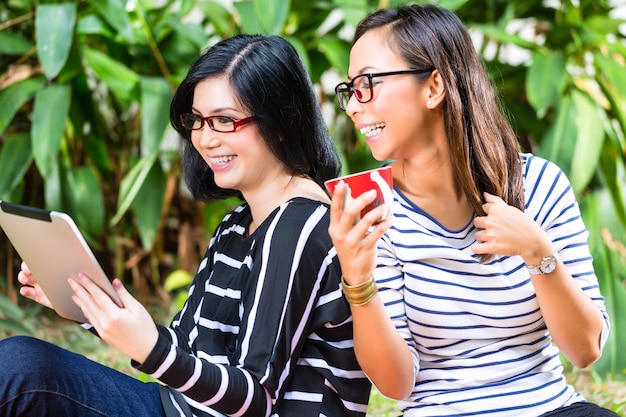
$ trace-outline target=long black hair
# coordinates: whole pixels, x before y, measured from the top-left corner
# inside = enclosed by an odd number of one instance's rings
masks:
[[[296,50],[286,39],[276,36],[252,35],[239,35],[219,42],[202,54],[190,68],[187,75],[175,93],[170,106],[170,121],[175,130],[185,139],[183,152],[182,167],[185,182],[194,197],[199,200],[210,200],[243,195],[237,190],[220,188],[215,184],[213,172],[191,143],[190,132],[181,125],[180,114],[191,112],[195,88],[198,83],[212,76],[226,76],[237,99],[254,118],[254,122],[271,151],[293,175],[307,175],[322,187],[324,181],[338,175],[341,163],[335,146],[324,122],[314,89],[308,74]]]

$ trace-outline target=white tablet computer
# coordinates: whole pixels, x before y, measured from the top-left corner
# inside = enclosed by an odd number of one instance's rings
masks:
[[[0,201],[0,225],[23,261],[24,261],[59,315],[65,318],[83,323],[88,322],[81,310],[72,300],[73,291],[67,282],[70,277],[76,278],[79,272],[83,272],[105,291],[117,304],[122,305],[111,284],[73,220],[68,214]]]

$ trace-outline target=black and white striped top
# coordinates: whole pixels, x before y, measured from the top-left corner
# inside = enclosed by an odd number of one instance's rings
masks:
[[[537,416],[552,410],[584,399],[565,380],[559,354],[544,321],[529,274],[520,256],[496,256],[484,264],[471,250],[476,230],[472,221],[459,230],[448,230],[396,190],[395,194],[393,227],[379,241],[378,264],[375,274],[380,294],[396,327],[411,349],[414,357],[416,381],[412,394],[399,404],[406,417],[433,416]],[[525,213],[546,231],[573,280],[596,305],[604,320],[602,345],[608,335],[609,321],[587,243],[588,234],[568,179],[555,164],[529,154],[522,154],[525,198]]]
[[[167,416],[295,416],[365,416],[371,385],[359,367],[353,350],[351,313],[339,287],[341,273],[336,253],[328,234],[329,205],[303,198],[295,198],[279,206],[250,237],[245,233],[251,220],[249,207],[243,204],[225,217],[214,235],[190,289],[188,299],[169,327],[160,326],[157,345],[143,364],[133,364],[140,370],[164,382],[162,396]]]

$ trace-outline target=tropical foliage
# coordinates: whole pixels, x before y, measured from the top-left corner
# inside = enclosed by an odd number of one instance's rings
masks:
[[[319,91],[319,97],[332,132],[345,159],[344,171],[357,171],[374,165],[364,142],[338,108],[331,93],[335,83],[346,77],[350,40],[355,24],[372,10],[390,5],[385,0],[257,0],[224,2],[196,0],[65,0],[6,0],[0,7],[0,199],[67,212],[76,220],[108,274],[125,279],[140,295],[157,294],[185,285],[193,269],[213,227],[233,201],[199,205],[191,201],[179,183],[179,143],[168,124],[168,107],[173,91],[199,52],[219,39],[243,32],[278,34],[287,37],[300,52]],[[626,86],[624,26],[608,0],[551,1],[535,0],[443,0],[437,3],[456,11],[468,25],[524,147],[559,164],[573,182],[588,229],[597,272],[614,323],[604,357],[595,366],[597,372],[619,374],[626,368],[626,357],[618,353],[626,350],[626,262],[626,173]],[[17,302],[14,278],[19,262],[5,238],[0,241],[0,327],[17,331],[21,313],[10,305]],[[166,273],[179,270],[166,284]]]

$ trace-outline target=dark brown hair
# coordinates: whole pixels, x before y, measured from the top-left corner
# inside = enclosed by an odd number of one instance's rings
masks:
[[[457,186],[463,191],[476,213],[482,215],[483,191],[500,197],[508,204],[524,210],[524,201],[521,160],[517,139],[508,121],[502,113],[499,100],[475,49],[466,27],[453,12],[437,6],[424,4],[403,6],[396,9],[381,9],[363,20],[356,29],[354,43],[369,30],[383,27],[388,30],[390,47],[406,60],[412,68],[437,68],[443,80],[446,95],[443,103],[445,131],[448,139]]]

